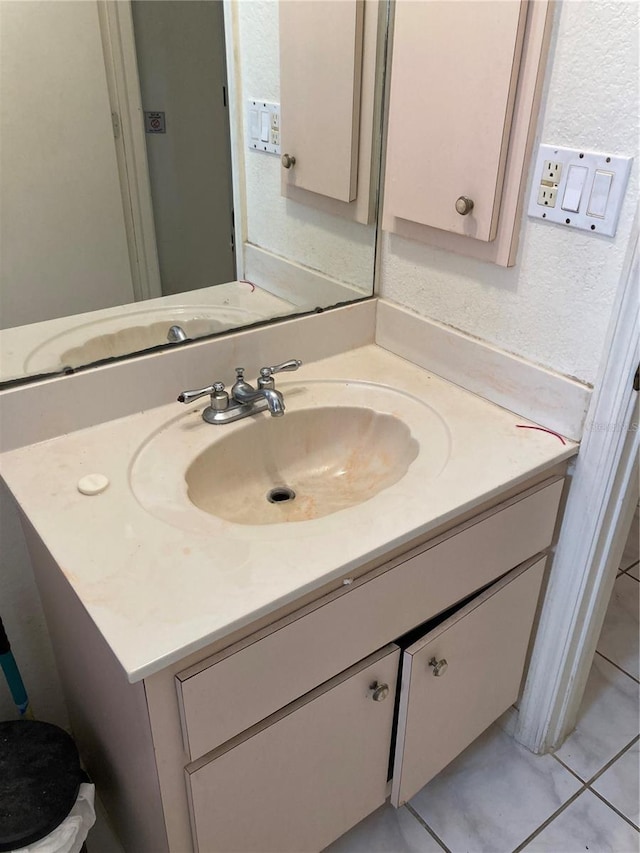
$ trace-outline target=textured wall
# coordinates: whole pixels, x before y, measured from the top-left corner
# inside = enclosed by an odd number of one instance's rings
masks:
[[[375,238],[375,227],[366,226],[324,213],[280,196],[281,167],[279,156],[247,150],[245,154],[245,181],[247,234],[249,242],[370,293],[372,288]],[[237,4],[239,44],[237,48],[242,58],[239,108],[244,111],[246,100],[255,97],[276,102],[280,100],[278,11],[276,0],[244,0]]]
[[[616,238],[597,237],[524,217],[517,266],[508,270],[384,234],[381,294],[418,312],[550,368],[590,383],[595,379],[634,214],[638,183],[638,165],[635,161]],[[558,4],[540,123],[539,142],[638,156],[638,4],[613,0],[584,0]]]

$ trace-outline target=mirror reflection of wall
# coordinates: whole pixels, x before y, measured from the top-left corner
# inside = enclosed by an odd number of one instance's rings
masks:
[[[72,0],[65,2],[0,0],[2,68],[2,251],[0,289],[0,382],[27,375],[62,371],[164,345],[170,325],[181,324],[190,339],[372,295],[381,108],[384,4],[373,0],[308,0],[309,9],[321,7],[328,17],[351,6],[361,26],[354,81],[358,125],[356,199],[342,203],[297,188],[289,173],[289,186],[278,154],[249,149],[245,107],[250,98],[279,103],[287,87],[281,86],[281,11],[298,0]],[[322,79],[336,51],[335,39],[322,49],[316,32],[312,50],[301,49],[311,79]],[[144,112],[163,114],[152,124],[145,133]],[[331,120],[320,119],[327,131],[325,150],[331,146]],[[284,115],[297,115],[295,101],[282,105]],[[319,110],[327,105],[313,92]]]

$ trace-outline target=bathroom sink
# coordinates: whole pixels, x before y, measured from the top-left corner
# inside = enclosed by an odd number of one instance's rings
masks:
[[[393,415],[378,413],[369,408],[327,407],[290,412],[283,418],[262,418],[249,424],[246,430],[228,434],[199,454],[187,469],[185,477],[189,499],[200,509],[226,520],[241,524],[266,524],[316,519],[367,500],[400,480],[418,455],[419,446],[406,424]]]
[[[285,417],[273,418],[264,412],[230,425],[212,425],[202,422],[201,405],[163,425],[140,446],[130,468],[130,486],[140,505],[157,517],[185,530],[212,533],[223,523],[226,535],[234,530],[241,536],[251,536],[250,529],[264,530],[264,525],[281,524],[279,536],[316,524],[342,511],[353,512],[401,489],[409,501],[417,483],[439,476],[450,456],[450,432],[437,411],[406,393],[373,383],[314,380],[303,383],[279,382],[287,407]]]
[[[24,369],[26,373],[70,367],[74,368],[112,357],[116,357],[166,344],[169,328],[175,324],[179,325],[190,339],[225,331],[235,327],[260,320],[262,315],[242,308],[227,306],[213,306],[203,305],[168,306],[131,310],[75,325],[45,340],[31,351],[25,360]]]

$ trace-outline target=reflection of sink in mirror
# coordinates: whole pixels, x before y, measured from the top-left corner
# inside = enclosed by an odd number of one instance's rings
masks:
[[[394,415],[380,414],[368,408],[323,408],[288,413],[283,419],[256,419],[245,431],[230,433],[199,454],[189,467],[185,476],[190,500],[200,509],[226,520],[241,524],[265,524],[316,519],[367,500],[400,480],[418,455],[418,444],[405,424]]]
[[[223,308],[208,306],[192,306],[138,311],[89,322],[68,330],[46,341],[30,353],[25,363],[26,372],[35,372],[40,369],[75,367],[108,358],[116,357],[166,344],[169,330],[173,324],[179,325],[190,339],[222,332],[237,326],[259,321],[260,315],[241,308]]]
[[[60,357],[60,363],[64,366],[76,367],[103,359],[115,357],[165,344],[169,339],[167,321],[160,321],[149,324],[130,326],[117,331],[93,337],[81,345],[65,350]],[[180,320],[179,326],[184,332],[188,340],[224,331],[230,327],[221,317],[209,318],[194,317]]]
[[[27,374],[39,374],[92,363],[107,358],[122,356],[162,345],[176,346],[167,340],[169,331],[174,324],[183,328],[189,339],[223,332],[272,318],[290,315],[294,309],[290,303],[246,282],[230,282],[186,294],[117,307],[4,330],[0,335],[0,382]]]

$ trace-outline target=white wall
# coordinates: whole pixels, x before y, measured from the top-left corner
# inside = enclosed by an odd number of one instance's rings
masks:
[[[0,165],[0,327],[11,327],[134,301],[96,1],[88,0],[73,2],[29,2],[3,0],[0,4],[0,100],[1,132]]]
[[[429,317],[557,371],[591,384],[595,380],[613,300],[631,229],[638,188],[638,165],[635,161],[616,238],[598,237],[524,217],[517,266],[507,270],[397,237],[384,235],[381,295]],[[540,126],[540,141],[591,150],[638,156],[638,3],[613,0],[566,0],[558,5]]]
[[[248,150],[244,151],[247,239],[251,243],[370,293],[372,288],[375,239],[375,228],[336,217],[282,197],[280,193],[281,167],[278,155]],[[241,0],[235,7],[237,14],[237,50],[242,58],[238,106],[244,116],[244,104],[248,98],[258,98],[275,102],[280,101],[278,3],[274,0]]]

